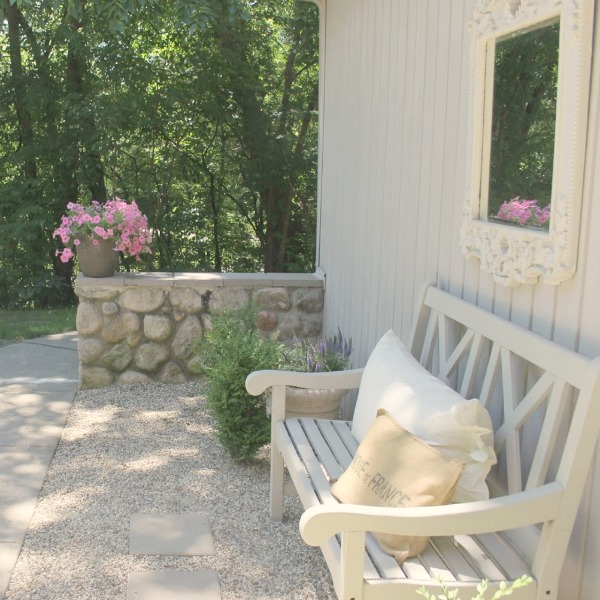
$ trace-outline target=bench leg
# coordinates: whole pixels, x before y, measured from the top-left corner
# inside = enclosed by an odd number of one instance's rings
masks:
[[[284,473],[284,463],[283,458],[278,449],[276,427],[277,429],[277,422],[285,419],[285,386],[273,386],[272,391],[271,424],[271,459],[270,482],[270,516],[273,521],[282,521],[283,517]]]
[[[275,446],[272,446],[271,453],[270,489],[270,514],[271,520],[278,521],[282,521],[283,517],[284,474],[284,464],[283,457]]]
[[[342,533],[341,548],[339,591],[339,596],[340,600],[362,600],[363,596],[363,582],[365,542],[365,532],[351,532],[347,531]]]

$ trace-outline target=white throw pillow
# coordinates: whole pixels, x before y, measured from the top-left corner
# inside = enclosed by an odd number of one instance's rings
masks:
[[[460,460],[466,464],[452,501],[463,502],[489,498],[489,491],[485,481],[491,467],[496,461],[493,445],[493,429],[489,414],[477,399],[467,400],[423,368],[393,331],[389,330],[379,341],[368,360],[362,378],[352,424],[352,433],[360,443],[376,417],[378,409],[383,408],[405,429],[446,456]]]

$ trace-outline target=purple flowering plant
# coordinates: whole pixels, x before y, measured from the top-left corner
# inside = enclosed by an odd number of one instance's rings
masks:
[[[337,371],[347,369],[350,363],[350,357],[353,351],[352,339],[346,340],[338,327],[338,333],[314,342],[307,338],[301,338],[295,337],[292,346],[283,350],[282,367],[295,371],[310,372]]]
[[[53,237],[59,237],[65,248],[55,252],[62,262],[68,262],[74,255],[73,249],[81,243],[82,238],[89,237],[94,245],[99,245],[100,240],[110,240],[115,242],[114,249],[126,255],[131,255],[139,261],[142,253],[150,253],[151,233],[148,227],[147,217],[141,212],[135,201],[128,203],[116,197],[102,204],[93,200],[89,206],[71,202],[67,204],[67,213],[62,217],[60,226],[54,231]]]
[[[540,208],[537,200],[533,199],[527,199],[521,200],[519,196],[503,203],[500,207],[497,214],[492,216],[497,219],[521,225],[531,225],[543,227],[546,226],[550,218],[550,204]]]

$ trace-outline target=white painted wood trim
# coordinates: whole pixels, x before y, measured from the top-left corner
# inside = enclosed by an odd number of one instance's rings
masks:
[[[473,38],[471,52],[470,142],[467,187],[460,238],[462,250],[466,257],[479,260],[481,270],[492,274],[496,282],[509,286],[541,282],[556,285],[572,277],[576,270],[587,128],[587,112],[589,96],[594,0],[479,0],[470,24]],[[489,151],[482,148],[489,143],[489,120],[485,106],[490,102],[486,75],[487,49],[493,46],[494,39],[551,19],[560,16],[560,52],[551,218],[548,232],[489,222],[482,212],[481,183],[487,179],[484,161],[489,159]]]

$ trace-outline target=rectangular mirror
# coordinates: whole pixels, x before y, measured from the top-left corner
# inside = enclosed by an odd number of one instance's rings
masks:
[[[480,260],[482,270],[492,273],[496,281],[508,285],[541,282],[556,284],[571,277],[575,271],[580,212],[590,67],[593,0],[479,0],[472,21],[470,122],[471,128],[468,177],[469,194],[466,200],[460,243],[466,256]]]
[[[492,79],[493,93],[488,181],[482,182],[481,205],[488,220],[549,230],[551,207],[557,99],[560,21],[555,21],[532,30],[513,34],[495,41],[493,70],[485,76]]]

